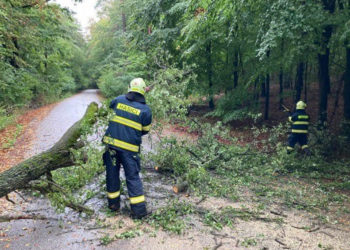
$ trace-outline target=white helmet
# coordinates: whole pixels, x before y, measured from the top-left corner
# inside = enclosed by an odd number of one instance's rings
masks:
[[[144,95],[146,90],[146,85],[143,79],[141,78],[136,78],[132,80],[129,85],[128,91],[140,93],[140,94]]]

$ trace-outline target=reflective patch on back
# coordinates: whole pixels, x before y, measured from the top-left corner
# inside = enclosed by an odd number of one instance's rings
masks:
[[[298,115],[298,119],[309,119],[309,116],[307,115]]]
[[[117,109],[122,110],[126,112],[134,114],[138,116],[139,114],[140,116],[141,110],[139,109],[137,109],[128,105],[122,103],[118,103],[117,105]]]

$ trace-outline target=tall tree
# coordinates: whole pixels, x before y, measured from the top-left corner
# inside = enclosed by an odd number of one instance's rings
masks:
[[[327,121],[328,96],[330,92],[330,85],[329,62],[330,50],[329,43],[332,35],[333,29],[332,24],[326,24],[323,28],[322,35],[320,43],[321,43],[321,51],[318,55],[319,71],[319,93],[320,91],[319,98],[319,123],[322,128]],[[327,14],[333,14],[335,10],[335,0],[322,0],[323,6]]]

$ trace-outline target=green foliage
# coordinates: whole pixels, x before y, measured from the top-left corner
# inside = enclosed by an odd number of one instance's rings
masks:
[[[144,233],[140,230],[129,230],[131,231],[127,231],[116,235],[115,237],[118,239],[127,239],[134,238],[138,236],[140,236]]]
[[[100,238],[100,242],[102,246],[103,245],[106,246],[114,241],[114,238],[109,236],[108,234]]]
[[[148,95],[147,99],[150,103],[153,112],[156,119],[161,119],[170,121],[183,120],[186,113],[187,113],[187,109],[191,102],[186,97],[186,90],[195,77],[192,72],[191,68],[187,67],[184,69],[180,69],[173,66],[169,66],[164,69],[157,70],[155,74],[152,83],[154,87]]]
[[[253,238],[245,238],[243,242],[240,244],[245,247],[250,247],[255,246],[257,245],[257,241]]]
[[[67,202],[72,202],[77,203],[81,202],[84,196],[85,201],[91,198],[91,191],[85,190],[78,195],[76,193],[77,190],[87,184],[91,181],[91,179],[104,171],[104,168],[102,162],[102,150],[98,150],[95,145],[90,145],[78,150],[72,150],[74,157],[76,165],[71,167],[59,169],[52,172],[52,176],[54,181],[63,189],[59,192],[50,192],[48,195],[52,204],[60,211],[63,211],[67,204]]]
[[[1,1],[0,26],[0,42],[2,45],[0,51],[0,92],[0,105],[5,106],[6,109],[25,106],[32,104],[36,105],[54,101],[67,93],[71,93],[86,85],[86,80],[82,69],[84,62],[84,41],[78,30],[78,26],[75,24],[71,15],[67,10],[60,8],[57,4],[47,3],[47,1],[41,0],[26,4],[21,1]]]
[[[144,70],[145,60],[145,54],[136,52],[133,53],[129,51],[130,55],[125,55],[125,58],[121,58],[116,62],[107,64],[104,68],[105,68],[101,73],[101,75],[98,80],[98,86],[102,92],[106,97],[114,97],[126,93],[129,83],[133,79],[139,77],[143,77],[145,74]]]
[[[236,120],[244,120],[248,118],[252,119],[255,121],[262,116],[259,112],[259,108],[258,104],[254,99],[254,95],[248,91],[245,87],[240,87],[230,92],[218,100],[216,108],[213,112],[208,113],[207,115],[211,115],[216,117],[220,117],[225,123]]]
[[[188,215],[194,213],[194,209],[192,205],[183,201],[179,201],[175,199],[174,200],[170,200],[168,205],[153,212],[152,215],[147,218],[147,222],[151,225],[157,228],[161,227],[165,230],[174,233],[179,234],[183,233],[188,226],[184,219]]]
[[[254,130],[253,142],[244,147],[238,146],[235,140],[230,137],[224,126],[219,123],[214,126],[210,124],[202,124],[195,121],[190,125],[193,131],[200,131],[197,141],[192,143],[170,139],[164,140],[157,149],[155,155],[151,157],[160,170],[164,169],[166,173],[188,183],[190,192],[200,195],[204,195],[228,198],[235,201],[247,199],[241,193],[252,193],[264,204],[270,204],[277,200],[282,200],[286,206],[315,212],[319,209],[326,210],[333,204],[341,204],[349,199],[344,195],[336,194],[337,189],[347,190],[349,186],[349,170],[346,162],[337,160],[325,161],[325,157],[317,149],[313,150],[313,155],[308,157],[298,152],[288,155],[285,146],[280,140],[285,138],[287,126],[280,125],[272,129],[263,128]],[[206,218],[207,224],[218,229],[232,221],[232,217],[227,223],[225,215],[223,221],[216,221],[210,218],[219,218],[212,214],[207,214]],[[268,131],[271,135],[265,140],[261,139]],[[322,178],[333,179],[328,183],[321,182]],[[303,180],[307,182],[306,186],[299,183]],[[309,193],[311,184],[313,192]],[[282,178],[292,175],[286,180]],[[232,210],[229,214],[235,215]],[[249,216],[256,217],[253,213]],[[313,138],[310,143],[314,143]]]
[[[16,115],[10,115],[6,112],[5,108],[4,108],[0,106],[0,131],[7,127],[8,125],[13,124],[14,120],[15,122]]]

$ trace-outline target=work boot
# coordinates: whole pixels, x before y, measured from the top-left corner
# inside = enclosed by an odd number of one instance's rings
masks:
[[[134,219],[141,219],[149,216],[153,213],[150,211],[145,211],[145,212],[140,214],[136,214],[132,212],[131,213],[131,218]]]
[[[120,201],[119,199],[117,200],[108,200],[108,208],[111,209],[111,210],[116,212],[120,210]]]

